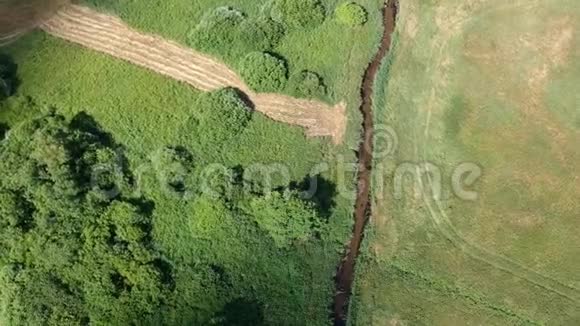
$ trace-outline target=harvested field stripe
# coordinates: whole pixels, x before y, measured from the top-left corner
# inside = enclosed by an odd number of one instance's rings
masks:
[[[185,59],[176,63],[173,59],[178,57],[164,52],[156,48],[135,40],[119,37],[113,34],[102,35],[94,33],[96,26],[86,26],[79,24],[74,32],[63,34],[56,32],[54,34],[78,43],[91,44],[90,47],[95,47],[100,46],[103,52],[110,54],[116,53],[121,57],[134,63],[147,67],[148,62],[161,62],[166,61],[168,65],[176,66],[171,69],[177,69],[178,71],[189,70],[195,71],[201,78],[197,79],[192,79],[196,82],[200,82],[200,79],[210,79],[222,81],[214,84],[215,87],[209,90],[222,88],[232,84],[233,82],[216,74],[207,74],[207,70],[198,68],[198,65],[192,65]],[[139,51],[143,53],[141,61],[133,60],[129,57]],[[52,21],[51,24],[46,24],[46,30],[51,30],[58,29],[58,26],[52,25]],[[99,41],[94,44],[90,43],[93,39]],[[104,47],[102,42],[107,45],[106,50]]]
[[[150,67],[154,68],[155,70],[164,74],[189,83],[195,83],[199,84],[196,88],[208,91],[225,87],[224,84],[217,82],[213,79],[208,78],[204,81],[197,79],[187,78],[191,75],[189,74],[204,77],[203,71],[195,69],[191,69],[180,66],[177,67],[165,66],[161,64],[156,60],[152,60],[157,56],[144,51],[142,52],[136,50],[132,51],[127,51],[121,52],[120,49],[127,45],[122,42],[117,43],[111,43],[112,47],[114,44],[116,53],[121,57],[126,60],[141,66]],[[79,37],[77,43],[84,45],[88,47],[98,46],[97,44],[105,38],[94,37],[89,31],[81,31],[80,29],[76,31],[75,38]],[[114,50],[106,50],[101,51],[109,54]],[[141,62],[150,61],[147,66],[146,66]],[[67,36],[62,37],[64,38],[71,39]]]

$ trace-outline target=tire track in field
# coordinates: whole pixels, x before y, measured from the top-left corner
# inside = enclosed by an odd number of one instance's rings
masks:
[[[508,257],[496,253],[468,241],[461,234],[453,224],[440,200],[432,197],[430,190],[438,182],[428,173],[424,174],[420,167],[416,172],[424,201],[428,210],[428,214],[438,231],[456,247],[469,256],[505,272],[511,274],[537,286],[566,298],[580,307],[580,290],[574,287],[530,268]],[[498,11],[510,9],[527,10],[533,9],[540,3],[539,1],[529,2],[524,1],[505,4],[478,11],[478,16]],[[416,156],[426,162],[429,132],[431,124],[431,115],[429,111],[424,122],[425,128],[422,134],[424,146],[420,154],[418,143],[415,143],[415,152]],[[453,35],[449,35],[438,45],[439,51],[434,54],[434,60],[441,61],[443,56],[443,51]],[[452,26],[457,30],[474,17],[466,16],[452,22]],[[432,89],[431,98],[441,91],[437,85]],[[420,178],[421,174],[426,176],[426,182]],[[416,139],[421,139],[421,135],[417,135]],[[417,125],[422,125],[419,120]]]
[[[132,29],[117,17],[101,13],[86,7],[75,5],[70,5],[61,9],[53,16],[41,24],[42,29],[52,35],[83,46],[118,58],[188,84],[201,91],[208,92],[228,87],[236,88],[243,92],[253,104],[256,111],[260,112],[274,120],[303,127],[308,137],[330,136],[335,144],[341,143],[346,129],[346,107],[343,102],[332,107],[319,101],[300,99],[278,94],[265,94],[253,92],[236,73],[224,64],[213,58],[158,36],[141,33]]]

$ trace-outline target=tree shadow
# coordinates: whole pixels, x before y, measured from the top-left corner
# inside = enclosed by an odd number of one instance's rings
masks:
[[[256,111],[255,106],[250,97],[250,96],[243,91],[237,88],[232,88],[233,91],[244,104],[248,107],[251,112],[255,112]]]
[[[142,198],[123,198],[123,201],[131,204],[137,208],[139,213],[140,214],[149,218],[153,216],[153,213],[155,209],[155,202],[141,197]]]
[[[113,149],[116,153],[117,163],[121,169],[122,173],[127,177],[129,183],[134,184],[135,178],[131,171],[129,162],[124,154],[125,148],[116,142],[113,135],[103,130],[102,126],[90,115],[84,111],[81,111],[74,116],[69,124],[71,128],[82,132],[95,138],[91,140],[104,146]]]
[[[337,194],[337,189],[336,184],[323,177],[320,175],[316,175],[312,176],[306,176],[300,183],[292,182],[289,189],[299,191],[302,198],[311,202],[314,204],[318,212],[321,217],[327,219],[331,216],[336,204],[335,198]]]
[[[1,123],[0,124],[0,141],[4,139],[6,135],[9,130],[9,126],[7,124]]]
[[[98,142],[105,146],[110,147],[115,147],[116,145],[113,136],[109,133],[105,132],[100,125],[94,118],[84,111],[81,111],[75,115],[72,119],[70,123],[70,127],[77,130],[87,133],[91,134],[97,138]]]
[[[175,289],[176,285],[174,274],[174,269],[173,265],[170,260],[169,260],[164,257],[156,258],[151,264],[156,268],[160,275],[160,279],[162,283],[166,286],[172,291]]]
[[[11,56],[6,54],[0,53],[0,79],[3,83],[0,83],[0,97],[7,97],[13,95],[21,84],[21,82],[17,75],[18,65],[14,61]]]
[[[244,298],[238,298],[226,304],[222,311],[217,316],[217,325],[224,326],[265,326],[263,309],[262,305],[257,301]]]

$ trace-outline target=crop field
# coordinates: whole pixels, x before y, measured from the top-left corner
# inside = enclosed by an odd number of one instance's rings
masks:
[[[575,325],[580,323],[580,234],[580,173],[580,98],[576,87],[580,81],[580,4],[571,0],[527,1],[463,1],[447,0],[435,2],[402,1],[393,55],[384,65],[381,79],[384,89],[376,92],[375,115],[377,126],[391,126],[399,139],[395,155],[377,157],[375,161],[373,216],[358,270],[353,325]],[[399,189],[404,163],[408,167],[402,196]],[[462,165],[469,170],[454,181],[453,176]],[[457,182],[470,193],[456,191]]]
[[[352,148],[359,143],[360,124],[358,86],[379,35],[381,1],[360,1],[368,9],[368,23],[350,28],[336,22],[333,13],[338,1],[324,1],[327,17],[311,32],[289,32],[269,51],[287,60],[288,87],[270,92],[303,99],[314,99],[331,106],[345,100],[348,119],[347,135],[342,143],[334,144],[330,138],[308,137],[303,128],[276,122],[250,108],[235,89],[223,89],[204,92],[135,65],[63,40],[38,30],[0,50],[13,61],[18,76],[12,94],[0,102],[0,287],[0,325],[68,325],[91,320],[97,324],[188,325],[270,325],[328,325],[334,284],[333,277],[350,234],[355,187],[354,171],[341,174],[332,163],[327,171],[313,170],[320,163],[337,161],[356,162]],[[176,1],[134,2],[130,1],[92,2],[98,10],[119,15],[129,26],[189,46],[222,60],[238,74],[242,69],[235,56],[222,49],[195,48],[189,34],[212,9],[230,5],[250,16],[264,13],[253,1]],[[293,75],[322,78],[324,91],[311,93],[293,80]],[[306,201],[299,195],[314,173],[319,191]],[[203,175],[216,166],[231,174],[231,184]],[[271,185],[250,173],[252,167],[274,172]],[[216,198],[204,193],[204,185],[217,190]],[[338,184],[346,187],[339,196]]]

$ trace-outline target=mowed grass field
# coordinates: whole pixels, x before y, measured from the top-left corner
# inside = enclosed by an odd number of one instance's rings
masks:
[[[357,290],[353,305],[353,325],[577,325],[580,321],[580,236],[577,231],[580,226],[580,99],[577,86],[580,81],[580,3],[568,0],[534,1],[460,1],[448,0],[436,2],[402,1],[394,53],[382,71],[383,90],[376,92],[376,123],[393,126],[400,142],[394,157],[377,159],[375,166],[383,171],[384,179],[375,179],[375,210],[358,270]],[[404,198],[393,197],[394,168],[404,162],[420,163],[426,161],[435,164],[443,173],[443,197],[436,200],[429,196],[415,196],[415,192],[429,194],[430,178],[422,178],[422,187],[416,187],[407,179]],[[474,163],[482,169],[482,176],[469,189],[479,193],[476,201],[461,200],[451,192],[451,176],[454,168],[464,162]]]

